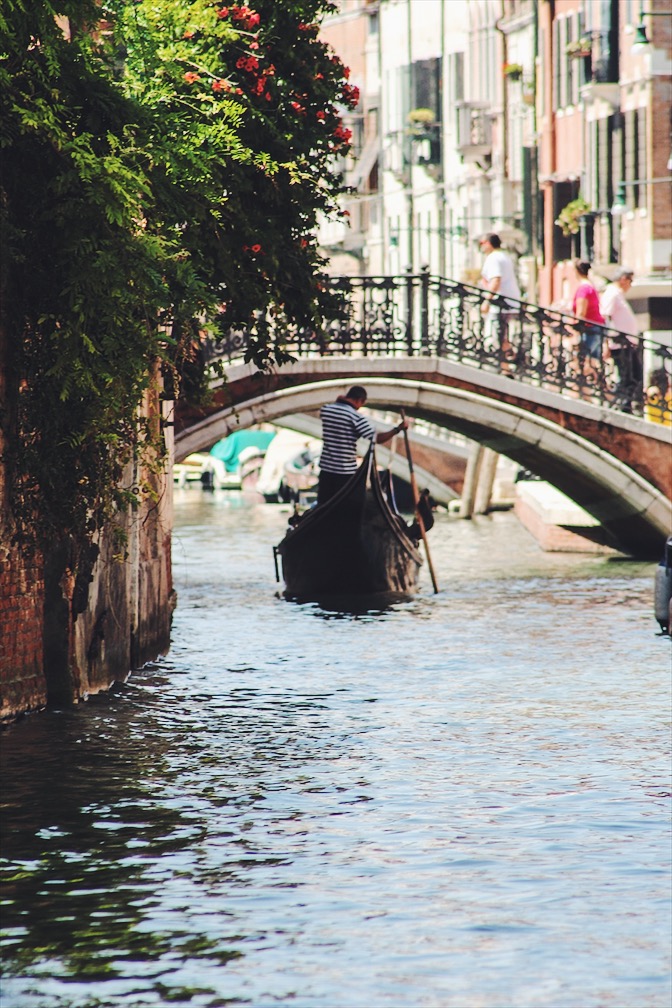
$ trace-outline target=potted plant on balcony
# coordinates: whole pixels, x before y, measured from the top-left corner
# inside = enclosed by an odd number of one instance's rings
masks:
[[[580,229],[580,225],[579,220],[582,216],[591,212],[591,208],[582,196],[578,196],[577,198],[569,202],[560,212],[554,223],[561,228],[563,235],[567,237],[578,233]]]
[[[574,58],[584,58],[592,55],[592,38],[589,36],[581,36],[581,37],[568,43],[566,47],[566,52],[569,57]]]
[[[428,131],[435,121],[435,113],[430,108],[417,108],[412,110],[408,114],[407,119],[411,127],[411,132],[417,135],[422,134]]]
[[[521,64],[515,63],[505,63],[502,68],[504,76],[513,81],[519,80],[522,78],[523,68]]]

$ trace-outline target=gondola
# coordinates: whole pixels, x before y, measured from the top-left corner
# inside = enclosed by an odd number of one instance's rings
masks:
[[[277,556],[281,559],[285,598],[317,600],[325,596],[348,596],[398,593],[409,594],[415,591],[422,560],[412,533],[417,524],[409,527],[388,501],[382,488],[375,460],[374,442],[350,481],[330,500],[305,512],[288,531],[275,550],[278,581]]]

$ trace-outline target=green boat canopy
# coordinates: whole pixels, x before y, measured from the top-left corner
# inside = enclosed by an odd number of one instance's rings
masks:
[[[236,472],[238,468],[240,452],[253,446],[264,453],[275,436],[275,431],[243,430],[232,433],[214,444],[209,453],[223,462],[227,472]]]

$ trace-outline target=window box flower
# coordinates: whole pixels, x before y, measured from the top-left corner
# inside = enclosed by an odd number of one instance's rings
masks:
[[[510,80],[519,80],[522,78],[523,68],[521,64],[515,63],[505,63],[503,66],[503,74]]]
[[[435,120],[435,114],[430,108],[417,108],[410,111],[407,117],[410,124],[415,127],[427,127],[432,125]]]
[[[580,218],[585,215],[591,212],[589,204],[580,196],[574,200],[567,204],[560,212],[558,217],[554,223],[561,228],[563,235],[567,237],[578,233],[580,229]]]
[[[574,58],[584,58],[592,55],[592,40],[590,36],[583,36],[578,39],[568,43],[566,47],[566,52],[569,57]]]

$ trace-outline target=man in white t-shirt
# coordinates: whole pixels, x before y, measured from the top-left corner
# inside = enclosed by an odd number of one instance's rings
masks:
[[[490,320],[490,332],[499,332],[500,340],[500,349],[503,356],[509,358],[512,354],[512,348],[508,338],[508,320],[516,315],[520,309],[519,303],[521,295],[512,260],[501,248],[501,240],[497,234],[491,233],[481,238],[479,244],[486,256],[481,269],[481,283],[491,293],[485,297],[481,305],[481,313]],[[500,297],[517,299],[513,301],[501,301]]]
[[[605,356],[613,359],[618,375],[618,383],[615,390],[616,402],[625,412],[632,412],[632,401],[637,403],[641,400],[643,375],[638,323],[634,313],[625,296],[630,289],[634,278],[633,269],[623,266],[616,271],[613,281],[607,285],[600,298],[600,310],[605,320],[606,325],[619,332],[609,335],[606,341]]]

